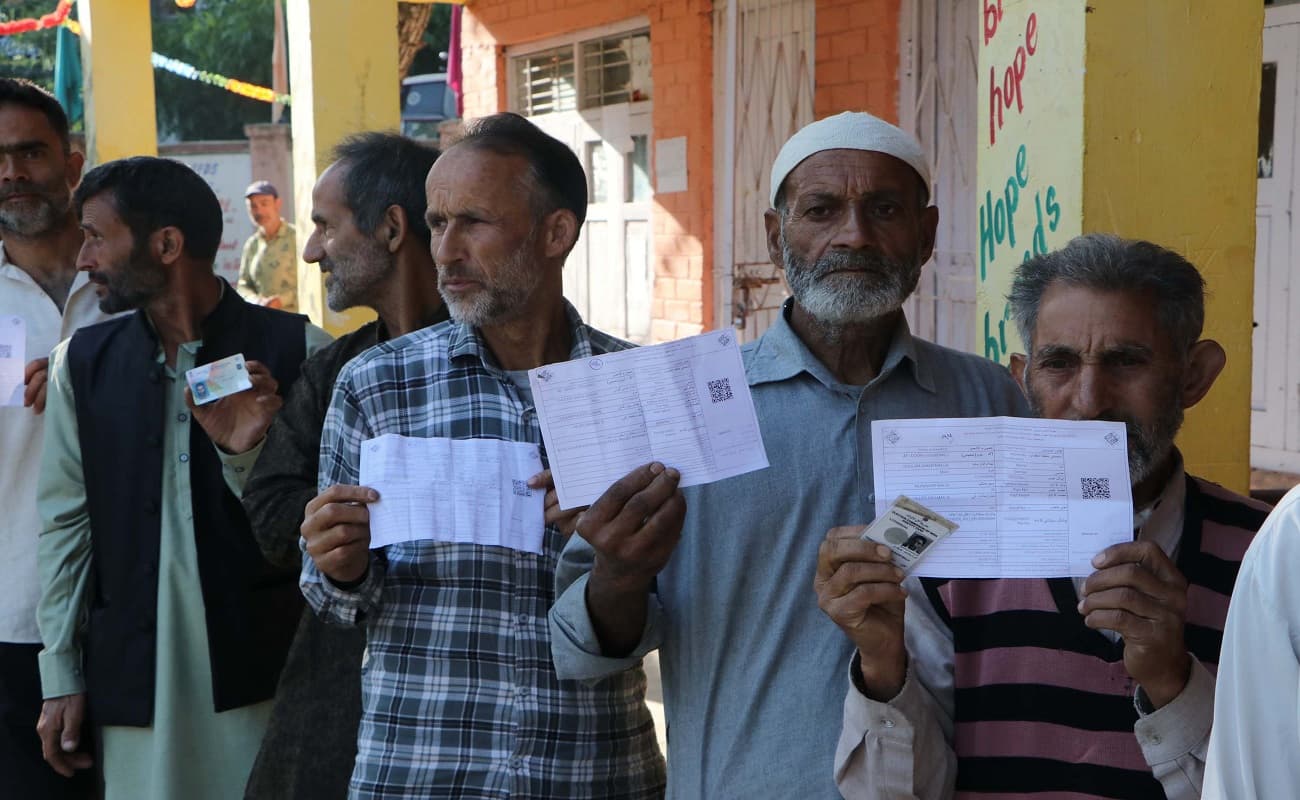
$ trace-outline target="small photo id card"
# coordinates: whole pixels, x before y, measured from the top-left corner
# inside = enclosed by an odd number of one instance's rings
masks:
[[[905,496],[899,496],[890,507],[867,528],[861,537],[888,546],[893,553],[893,564],[907,573],[936,544],[958,529],[957,524]]]
[[[244,355],[236,354],[189,370],[185,374],[196,405],[203,405],[217,400],[223,397],[253,388],[247,372]]]

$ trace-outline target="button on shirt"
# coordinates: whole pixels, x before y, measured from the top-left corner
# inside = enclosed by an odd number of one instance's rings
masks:
[[[36,504],[37,480],[43,436],[44,417],[23,406],[0,406],[0,507],[4,508],[5,520],[0,526],[0,585],[5,588],[0,600],[0,643],[40,643],[35,611],[40,589],[37,573],[37,540],[41,527]],[[98,297],[84,272],[75,275],[63,312],[27,272],[8,260],[0,244],[0,318],[19,316],[26,322],[25,361],[48,357],[57,343],[71,335],[77,328],[109,319],[98,307]]]
[[[362,715],[351,797],[425,797],[453,792],[461,798],[512,797],[657,798],[663,790],[664,770],[644,696],[644,677],[629,674],[593,687],[556,678],[545,616],[553,600],[553,575],[563,538],[554,527],[546,528],[544,554],[445,541],[418,541],[387,546],[373,553],[366,580],[352,591],[337,588],[305,555],[301,586],[310,605],[329,622],[366,625],[367,659],[362,672]],[[474,329],[447,322],[382,344],[353,359],[339,374],[322,434],[320,487],[359,483],[359,454],[362,441],[386,433],[416,437],[483,438],[542,444],[537,417]],[[629,346],[584,325],[573,308],[565,304],[572,338],[571,358],[585,358]]]
[[[818,607],[813,585],[819,546],[832,526],[867,524],[875,517],[870,423],[875,419],[1026,414],[1023,397],[1004,367],[914,338],[901,318],[878,376],[865,387],[841,385],[790,328],[787,310],[760,339],[744,346],[743,356],[770,468],[707,485],[685,489],[687,514],[682,537],[667,567],[660,574],[641,644],[627,659],[603,658],[584,601],[593,550],[577,536],[569,539],[557,575],[558,600],[551,614],[553,649],[560,677],[594,679],[628,670],[638,674],[640,657],[658,646],[669,735],[669,796],[677,798],[840,798],[831,775],[852,643]]]

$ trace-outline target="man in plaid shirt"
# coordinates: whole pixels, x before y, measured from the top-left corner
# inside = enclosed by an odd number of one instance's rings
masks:
[[[646,798],[663,796],[665,770],[644,698],[644,675],[634,670],[592,685],[557,678],[552,664],[547,612],[554,599],[553,573],[574,515],[560,512],[552,489],[547,495],[543,554],[449,541],[413,541],[371,550],[367,505],[379,496],[359,483],[360,445],[386,432],[412,437],[481,438],[542,444],[526,370],[543,364],[612,352],[629,345],[586,326],[562,295],[562,264],[577,240],[587,205],[586,179],[574,153],[519,116],[503,114],[483,119],[436,162],[426,182],[432,251],[452,321],[383,343],[350,362],[339,375],[323,431],[318,496],[306,506],[302,589],[309,603],[329,622],[367,627],[367,654],[362,675],[363,711],[351,797]],[[624,537],[662,538],[679,532],[685,511],[676,471],[655,464],[642,467],[614,485],[601,501],[601,532],[612,530],[616,517]],[[531,481],[535,489],[550,486],[545,471]]]

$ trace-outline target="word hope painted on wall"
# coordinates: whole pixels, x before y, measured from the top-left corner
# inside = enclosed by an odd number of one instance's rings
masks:
[[[1014,106],[1017,114],[1023,114],[1025,107],[1024,102],[1023,83],[1028,67],[1029,58],[1036,54],[1038,47],[1038,21],[1036,13],[1030,13],[1026,22],[1023,43],[1015,49],[1011,62],[1002,71],[1002,80],[998,82],[998,67],[989,66],[989,145],[995,145],[998,133],[1005,124],[1004,113]],[[983,0],[983,23],[984,45],[988,45],[996,33],[1003,17],[1002,0]]]

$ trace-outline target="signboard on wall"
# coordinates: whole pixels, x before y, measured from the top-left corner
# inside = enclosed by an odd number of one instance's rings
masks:
[[[976,304],[976,351],[1006,365],[1012,352],[1024,352],[1005,300],[1014,269],[1030,257],[1058,248],[1082,232],[1082,203],[1085,0],[1044,3],[1027,0],[980,0],[979,61],[976,242],[978,246]]]
[[[247,213],[244,192],[251,182],[251,162],[247,150],[239,152],[189,153],[168,156],[191,166],[215,192],[223,210],[223,233],[215,264],[216,273],[233,285],[237,282],[243,244],[254,232],[254,226]]]

